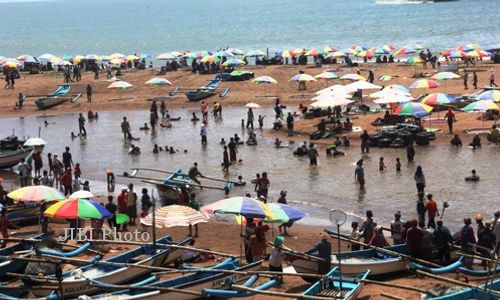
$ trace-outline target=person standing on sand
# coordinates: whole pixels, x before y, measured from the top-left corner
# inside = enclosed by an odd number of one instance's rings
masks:
[[[78,123],[79,125],[79,135],[85,137],[86,137],[87,133],[85,127],[85,119],[82,113],[79,113]]]
[[[128,186],[128,190],[126,199],[127,203],[127,214],[130,219],[130,224],[133,226],[137,225],[136,224],[137,210],[137,195],[133,189],[133,185],[131,182]]]
[[[468,76],[469,74],[467,70],[465,68],[463,75],[463,79],[464,89],[467,90],[468,88]]]
[[[446,120],[447,119],[448,128],[449,130],[449,134],[452,134],[453,132],[453,123],[456,122],[456,118],[454,113],[453,112],[451,108],[450,107],[445,115]]]
[[[472,82],[474,89],[477,89],[478,87],[478,79],[476,71],[473,72],[473,77]]]
[[[118,196],[117,198],[118,206],[118,211],[120,214],[124,214],[126,215],[128,214],[127,197],[127,189],[128,188],[124,187],[121,192]],[[123,223],[122,228],[123,232],[127,230],[127,224],[125,223]],[[117,230],[120,230],[120,225],[116,224]]]
[[[11,72],[7,71],[5,75],[5,78],[4,78],[6,82],[5,87],[4,85],[4,89],[9,89],[10,87],[10,80]]]
[[[89,83],[88,85],[87,83],[86,90],[87,101],[90,102],[92,101],[92,87]]]
[[[117,205],[113,203],[113,197],[114,196],[110,195],[108,197],[108,202],[105,206],[106,210],[107,210],[111,213],[111,217],[107,219],[108,225],[111,229],[117,227],[116,222],[116,217]]]
[[[494,68],[491,68],[490,70],[489,77],[489,81],[490,87],[496,86],[495,87],[499,86],[495,83],[495,75]]]
[[[466,253],[470,254],[474,254],[474,250],[476,242],[476,240],[473,227],[471,225],[471,219],[467,217],[465,218],[464,219],[464,225],[461,230],[460,233],[460,245],[462,249]],[[471,269],[472,267],[473,259],[465,256],[464,261],[464,265],[466,268]]]
[[[423,193],[419,193],[418,195],[417,206],[416,208],[418,217],[418,223],[424,223],[425,225],[425,214],[427,210],[426,206],[424,202],[424,195]]]
[[[1,209],[0,216],[0,231],[4,239],[9,238],[9,231],[8,233],[9,228],[19,228],[19,227],[12,224],[11,224],[7,215],[7,210],[5,207]],[[7,244],[7,240],[4,240],[1,246],[1,248],[5,248]]]
[[[60,178],[60,181],[64,188],[64,195],[67,196],[71,195],[73,192],[73,184],[72,171],[70,166],[66,167],[64,172]]]
[[[373,83],[374,81],[374,74],[372,70],[370,70],[369,69],[368,74],[369,72],[367,80],[369,83]]]
[[[443,225],[443,221],[438,219],[437,224],[437,228],[434,230],[433,235],[434,244],[438,250],[438,258],[441,265],[448,265],[451,259],[450,250],[450,246],[448,246],[454,242],[453,238],[449,229]]]
[[[416,171],[414,175],[414,179],[415,181],[418,194],[424,194],[424,190],[426,185],[425,176],[424,174],[421,166],[417,166]]]
[[[360,136],[362,141],[361,142],[361,150],[364,155],[365,151],[367,153],[369,153],[369,142],[370,136],[367,131],[368,130],[364,130],[363,134]]]

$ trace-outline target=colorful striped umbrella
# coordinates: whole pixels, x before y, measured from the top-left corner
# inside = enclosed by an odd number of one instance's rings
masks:
[[[117,59],[115,58],[122,59],[127,58],[125,57],[127,56],[121,53],[114,53],[108,56],[112,59]]]
[[[483,50],[473,50],[466,53],[469,58],[479,58],[490,57],[491,55],[490,53]]]
[[[186,58],[195,59],[200,59],[204,57],[205,56],[211,55],[212,53],[208,51],[197,51],[195,52],[190,52],[184,55]]]
[[[292,51],[294,55],[300,55],[305,53],[306,52],[305,49],[301,48],[297,48]]]
[[[399,56],[411,54],[415,53],[415,51],[414,49],[406,48],[400,48],[400,49],[394,52],[393,55],[395,56]]]
[[[461,76],[455,73],[451,72],[440,72],[431,76],[430,79],[437,80],[448,80],[457,79],[461,77]]]
[[[34,186],[29,186],[17,189],[17,190],[10,192],[7,196],[15,201],[26,202],[32,202],[55,201],[62,200],[66,199],[64,195],[59,191],[51,187],[40,185]]]
[[[77,63],[78,63],[84,59],[85,59],[85,56],[81,55],[77,55],[76,57],[75,55],[74,62]]]
[[[140,58],[135,55],[129,55],[126,57],[126,61],[133,61],[140,60],[138,59]]]
[[[144,83],[147,85],[171,85],[172,83],[166,79],[157,77],[151,79]]]
[[[110,57],[105,55],[101,55],[101,57],[102,61],[106,61],[104,62],[108,61],[108,62],[112,59]]]
[[[417,80],[409,86],[410,89],[425,88],[427,89],[436,88],[440,85],[439,84],[433,80],[429,79],[420,79],[418,80]]]
[[[344,80],[357,81],[362,80],[366,81],[366,78],[363,76],[355,73],[352,73],[344,75],[339,79]]]
[[[2,63],[2,67],[4,70],[7,69],[15,69],[19,67],[21,65],[17,62],[13,61],[9,60],[10,61],[6,61]]]
[[[44,215],[51,218],[66,219],[98,219],[109,218],[113,215],[100,204],[89,200],[83,199],[66,199],[68,200],[61,201],[51,206],[45,211]]]
[[[469,104],[463,108],[463,111],[470,112],[485,112],[489,110],[499,110],[499,108],[497,104],[490,100],[478,100],[480,101],[473,102]]]
[[[220,58],[214,55],[210,55],[203,57],[200,61],[200,62],[205,63],[219,62],[220,60]]]
[[[467,59],[468,57],[466,53],[462,51],[458,50],[455,50],[451,51],[451,52],[449,56],[451,58],[460,58]]]
[[[25,54],[23,55],[21,55],[17,57],[17,61],[18,60],[26,62],[36,62],[36,60],[33,56]]]
[[[158,228],[166,228],[180,226],[186,226],[193,225],[201,223],[206,223],[208,218],[198,211],[192,208],[187,206],[175,205],[170,205],[155,209],[155,221],[154,225]],[[140,223],[149,226],[153,226],[153,212],[150,212],[147,216],[141,219]]]
[[[111,59],[109,62],[109,64],[116,65],[122,65],[120,64],[125,63],[125,60],[124,59],[114,58],[116,59]]]
[[[117,81],[112,83],[106,88],[111,89],[120,89],[124,90],[125,89],[132,88],[133,86],[133,85],[124,81]]]
[[[37,59],[42,60],[49,61],[54,58],[55,58],[55,56],[49,53],[48,53],[41,55],[37,57]]]
[[[329,54],[325,57],[328,58],[334,58],[334,59],[346,57],[349,56],[345,53],[340,51],[334,51],[336,52],[327,53]]]
[[[202,210],[208,213],[212,213],[229,214],[239,215],[243,216],[247,218],[256,218],[265,219],[266,217],[272,220],[274,217],[265,204],[255,199],[244,197],[232,197],[234,198],[223,199],[209,205],[202,207]]]
[[[170,53],[163,53],[155,57],[156,60],[173,60],[177,58],[177,57],[173,55]]]
[[[266,53],[260,50],[250,50],[252,51],[249,51],[244,55],[248,57],[253,57],[266,56]]]
[[[395,115],[406,116],[421,117],[429,115],[429,114],[433,109],[434,108],[430,106],[425,104],[412,102],[408,102],[398,107],[397,107],[394,113]]]
[[[408,64],[419,64],[423,63],[423,60],[419,57],[411,57],[405,62]]]
[[[297,74],[288,80],[291,82],[303,82],[316,81],[316,79],[312,76],[308,74]]]
[[[313,48],[309,50],[303,55],[308,56],[314,56],[323,55],[326,53],[321,49]]]
[[[444,93],[431,93],[423,98],[423,99],[419,102],[424,104],[433,106],[434,105],[446,104],[453,103],[457,101],[456,98]]]
[[[98,61],[102,60],[100,56],[93,54],[89,54],[85,56],[85,59],[90,60],[94,60]]]
[[[268,203],[266,205],[275,218],[273,219],[265,219],[264,222],[276,223],[293,222],[297,221],[307,216],[307,214],[291,206],[285,204],[277,203]]]
[[[357,53],[367,50],[366,48],[358,45],[354,45],[349,48],[351,49],[355,52],[353,53]]]
[[[228,60],[222,64],[222,65],[226,67],[229,66],[236,66],[243,65],[247,64],[242,60],[238,59],[231,59],[229,60]]]
[[[373,53],[378,54],[391,54],[395,49],[395,47],[391,45],[387,45],[387,44],[380,47],[375,47],[370,49]]]
[[[368,50],[363,50],[365,51],[358,52],[356,55],[356,56],[366,58],[372,58],[374,57],[374,53],[372,51]]]
[[[480,100],[491,100],[497,102],[499,102],[500,100],[500,91],[498,90],[487,90],[489,91],[485,91],[476,96],[475,99]]]
[[[327,53],[333,52],[339,50],[335,47],[331,46],[325,46],[322,50],[324,51],[322,52],[326,54]]]
[[[282,50],[281,57],[286,58],[290,58],[295,56],[295,55],[292,51],[288,50],[284,50],[283,52]]]
[[[477,44],[473,43],[470,43],[462,45],[458,47],[457,46],[457,50],[463,51],[465,52],[475,50],[482,50],[481,46]]]
[[[329,72],[327,71],[314,76],[317,79],[322,79],[327,80],[338,79],[339,77],[339,76],[332,72]]]
[[[275,84],[278,82],[275,79],[269,76],[260,76],[256,78],[252,81],[258,84]]]
[[[213,56],[220,58],[221,57],[233,57],[234,55],[233,53],[227,50],[223,50],[219,51],[213,54]]]

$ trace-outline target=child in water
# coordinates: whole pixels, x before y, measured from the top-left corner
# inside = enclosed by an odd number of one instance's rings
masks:
[[[379,164],[379,171],[383,171],[387,168],[384,162],[384,158],[382,157],[380,157]]]
[[[471,176],[465,177],[465,181],[479,181],[480,177],[477,174],[476,170],[474,169],[470,171],[472,172]]]

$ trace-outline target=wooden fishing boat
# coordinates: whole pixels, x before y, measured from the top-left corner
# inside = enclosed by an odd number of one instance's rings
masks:
[[[39,219],[40,215],[40,209],[38,204],[32,203],[15,203],[17,204],[7,206],[7,213],[10,222],[14,224],[18,224],[24,222],[31,222]]]
[[[428,297],[422,299],[429,300],[467,300],[471,299],[492,300],[499,300],[498,296],[490,292],[489,293],[490,289],[494,291],[500,291],[500,279],[498,279],[487,285],[482,285],[476,288],[466,288],[462,290],[448,294],[436,297]]]
[[[213,80],[208,83],[208,84],[193,91],[189,91],[185,93],[185,94],[189,101],[194,102],[200,101],[207,98],[211,97],[217,94],[216,90],[220,82],[220,80]]]
[[[303,296],[311,296],[330,297],[336,299],[342,299],[347,300],[356,299],[358,294],[360,293],[363,286],[362,278],[363,280],[370,274],[370,270],[366,270],[358,274],[354,277],[346,277],[342,276],[341,287],[340,286],[340,272],[338,268],[333,268],[327,275],[327,277],[323,278],[316,282],[303,292]]]
[[[24,145],[25,141],[19,139],[19,137],[13,134],[10,136],[8,136],[0,141],[0,151],[14,151],[23,148],[23,143]]]
[[[17,255],[21,254],[20,257],[26,257],[30,256],[35,253],[34,244],[33,242],[25,241],[20,242],[6,248],[0,249],[0,256]],[[23,272],[27,264],[27,261],[16,260],[12,260],[0,259],[0,277],[5,277],[9,273],[19,273]],[[42,233],[29,238],[34,239],[41,239]]]
[[[39,110],[43,110],[51,108],[59,105],[64,103],[68,101],[75,102],[80,99],[81,95],[81,93],[79,93],[72,96],[49,96],[40,98],[35,101],[36,106]]]
[[[215,272],[201,272],[162,281],[150,284],[149,287],[170,288],[174,288],[198,292],[202,292],[203,289],[211,288],[226,289],[230,289],[230,282],[235,283],[240,283],[247,279],[251,275],[228,275],[224,273],[216,272],[216,270],[256,271],[261,269],[262,261],[255,262],[241,267],[239,259],[230,258],[215,266],[211,267]],[[175,292],[151,291],[137,289],[131,290],[126,290],[118,291],[108,294],[97,295],[90,299],[102,299],[113,300],[130,299],[153,300],[183,300],[198,299],[197,295],[192,295]]]
[[[179,202],[179,196],[183,187],[187,192],[191,191],[191,184],[194,182],[188,176],[182,173],[182,170],[178,169],[173,173],[167,176],[163,182],[156,184],[157,189],[161,199],[165,204],[169,204],[173,203],[178,204]]]
[[[64,297],[69,298],[84,294],[90,295],[99,292],[103,288],[93,285],[88,284],[90,279],[109,284],[117,284],[132,281],[149,273],[150,271],[144,268],[137,268],[125,266],[112,266],[104,263],[94,262],[89,265],[70,271],[64,272],[60,285],[55,281],[46,282],[46,280],[30,277],[21,278],[26,286],[28,286],[33,294],[38,297],[44,297],[49,295],[55,290],[62,290]],[[155,247],[151,244],[146,244],[103,261],[105,262],[120,263],[131,263],[146,266],[161,266],[173,261],[180,257],[184,250],[165,247]],[[167,236],[157,240],[157,244],[167,245],[172,243],[171,238]],[[182,245],[186,244],[191,239],[187,239],[178,244]],[[47,278],[55,279],[54,274]]]
[[[4,151],[0,152],[0,169],[11,168],[18,164],[19,164],[22,159],[27,159],[32,153],[32,148],[27,148],[29,149],[22,149],[11,151]]]

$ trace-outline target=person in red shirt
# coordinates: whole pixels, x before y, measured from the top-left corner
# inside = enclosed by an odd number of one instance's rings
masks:
[[[73,186],[72,188],[73,183],[72,172],[71,167],[67,166],[65,170],[61,177],[60,176],[60,181],[64,188],[64,195],[67,196],[72,194],[73,192]]]
[[[453,123],[456,122],[455,114],[453,112],[451,108],[449,108],[449,109],[445,115],[445,119],[446,118],[449,130],[449,133],[452,134],[453,132]]]
[[[127,196],[127,188],[122,188],[122,190],[118,197],[117,196],[118,208],[118,213],[122,214],[126,214],[128,213]],[[123,224],[123,230],[126,230],[126,224],[127,223]],[[120,226],[118,223],[117,226],[117,230],[121,229],[120,228]]]
[[[433,195],[428,193],[427,198],[426,207],[428,215],[428,222],[427,226],[433,228],[434,230],[436,226],[435,221],[435,217],[440,215],[437,206],[437,202],[433,199]]]
[[[5,208],[1,210],[0,217],[0,231],[4,239],[5,238],[9,238],[9,233],[8,231],[9,227],[18,228],[20,228],[11,224],[8,217],[6,213],[6,209]],[[5,248],[8,241],[4,240],[1,246],[1,248]]]
[[[412,219],[409,223],[411,227],[407,230],[406,235],[406,241],[410,256],[418,258],[422,256],[422,246],[423,234],[422,230],[417,227],[418,223],[416,219]]]

